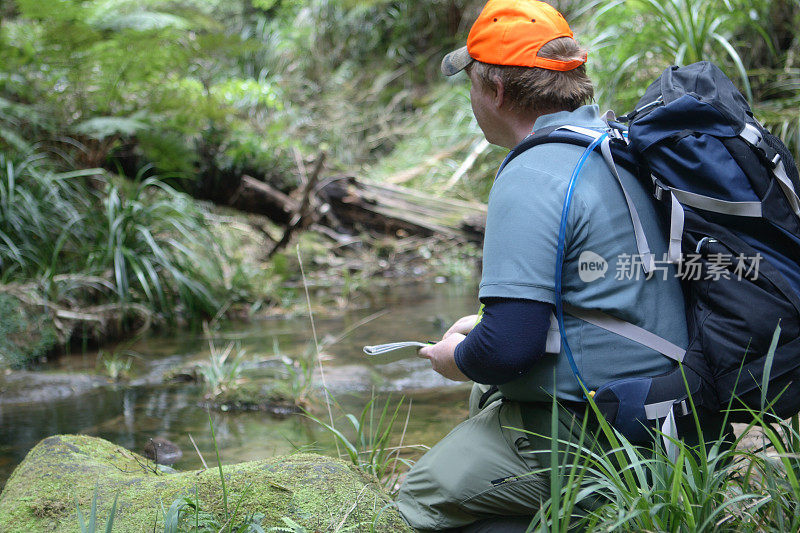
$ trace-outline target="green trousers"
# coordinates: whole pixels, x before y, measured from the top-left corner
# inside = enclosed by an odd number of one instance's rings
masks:
[[[492,401],[479,410],[476,403],[482,391],[475,386],[470,401],[470,418],[460,424],[422,457],[409,472],[397,497],[397,504],[401,513],[411,526],[419,530],[437,531],[465,526],[486,518],[534,515],[542,502],[550,497],[550,472],[542,468],[550,465],[551,405],[523,403],[503,400]],[[560,440],[577,443],[581,430],[581,418],[564,408],[559,408],[557,435]],[[562,452],[570,447],[563,445]]]

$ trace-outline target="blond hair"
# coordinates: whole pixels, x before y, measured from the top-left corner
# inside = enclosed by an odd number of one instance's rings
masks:
[[[585,64],[568,71],[557,71],[536,67],[523,67],[487,64],[475,61],[471,65],[484,86],[491,89],[495,88],[495,77],[499,77],[503,84],[505,97],[513,109],[535,112],[541,114],[566,110],[571,111],[592,101],[594,94],[592,82],[587,76]],[[586,58],[586,51],[571,37],[562,37],[553,40],[541,47],[538,56],[566,61]]]

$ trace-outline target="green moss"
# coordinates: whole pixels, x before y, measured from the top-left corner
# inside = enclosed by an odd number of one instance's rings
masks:
[[[224,403],[248,405],[257,405],[273,403],[291,403],[293,399],[291,393],[291,388],[286,383],[276,382],[259,383],[249,382],[237,385],[227,389],[222,392],[214,398],[216,403]]]
[[[297,400],[293,395],[289,384],[270,380],[265,383],[257,383],[253,382],[241,383],[226,389],[204,403],[205,407],[223,411],[265,411],[280,415],[285,415],[301,411],[297,404]]]
[[[147,529],[163,530],[162,504],[166,509],[175,499],[186,496],[194,499],[195,489],[203,511],[214,515],[224,523],[225,512],[218,469],[194,471],[167,475],[160,472],[145,458],[102,439],[86,436],[62,435],[47,438],[39,443],[13,473],[0,497],[0,532],[54,531],[74,531],[78,528],[76,502],[85,513],[90,508],[93,492],[97,489],[98,517],[107,517],[115,495],[119,494],[114,530],[118,532],[142,531],[145,523]],[[264,514],[263,527],[283,525],[282,518],[289,517],[311,530],[336,529],[341,522],[344,528],[366,530],[376,520],[376,531],[395,532],[410,531],[390,504],[391,500],[373,481],[343,461],[312,454],[299,454],[223,467],[230,511],[241,499],[238,517],[259,513]]]

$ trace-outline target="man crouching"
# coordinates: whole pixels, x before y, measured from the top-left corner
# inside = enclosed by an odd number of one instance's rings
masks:
[[[570,315],[564,316],[564,328],[574,363],[574,368],[559,342],[558,328],[552,329],[557,246],[568,182],[585,148],[553,141],[528,149],[503,166],[494,182],[489,199],[479,299],[484,306],[482,317],[465,317],[454,324],[438,344],[420,350],[435,371],[452,380],[477,382],[470,399],[470,416],[419,460],[409,473],[396,499],[401,513],[412,526],[420,530],[497,531],[525,531],[530,519],[550,496],[549,452],[553,394],[559,402],[557,439],[577,441],[587,406],[577,375],[590,391],[605,383],[621,378],[659,375],[674,365],[658,352]],[[546,3],[532,0],[489,0],[471,29],[466,46],[445,56],[441,70],[449,76],[465,71],[471,83],[470,97],[473,113],[488,142],[511,149],[535,131],[567,125],[602,132],[606,127],[596,105],[591,105],[594,90],[585,68],[587,58],[562,15]],[[662,278],[604,275],[582,278],[578,260],[584,252],[607,264],[637,254],[636,239],[625,196],[599,153],[589,155],[572,198],[565,234],[562,299],[573,307],[605,312],[654,333],[685,349],[688,341],[680,283],[672,270]],[[620,179],[636,206],[656,258],[668,249],[647,190],[630,174],[620,169]],[[583,445],[603,447],[589,435]]]

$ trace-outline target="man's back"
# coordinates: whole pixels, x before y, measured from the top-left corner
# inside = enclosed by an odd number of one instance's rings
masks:
[[[592,154],[580,174],[568,220],[563,279],[563,297],[565,302],[578,308],[599,310],[648,330],[682,347],[686,347],[687,339],[683,297],[674,267],[661,260],[668,246],[648,192],[628,173],[621,170],[621,177],[638,210],[658,268],[648,281],[642,269],[627,205],[619,186],[599,154]],[[559,227],[568,181],[584,148],[560,143],[548,143],[530,149],[516,157],[498,177],[490,194],[480,298],[521,298],[554,304],[555,258]],[[566,314],[565,321],[567,339],[581,374],[590,390],[614,379],[657,375],[671,368],[673,363],[662,355],[637,343]],[[547,354],[525,375],[500,387],[505,397],[522,401],[545,401],[554,388],[554,369],[557,397],[580,402],[582,395],[562,348],[562,354]],[[573,112],[561,112],[540,117],[533,129],[566,124],[600,129],[604,126],[595,106],[584,106]]]

